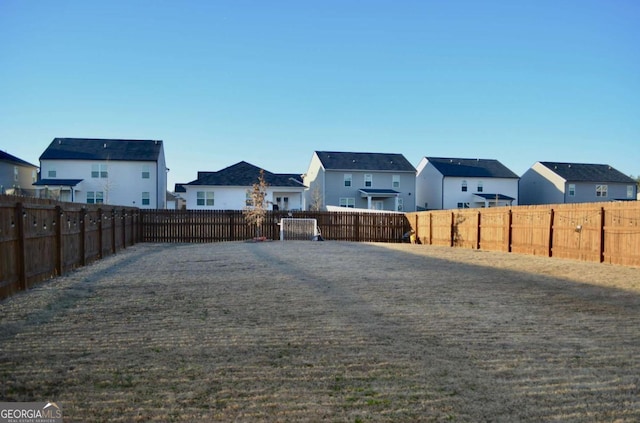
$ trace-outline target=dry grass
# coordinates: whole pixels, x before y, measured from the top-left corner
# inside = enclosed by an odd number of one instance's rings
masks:
[[[293,421],[386,422],[408,421],[507,422],[640,422],[640,269],[499,253],[403,244],[364,244],[333,242],[275,242],[184,245],[140,244],[117,255],[0,302],[0,399],[6,401],[54,400],[61,405],[67,421],[87,422]]]

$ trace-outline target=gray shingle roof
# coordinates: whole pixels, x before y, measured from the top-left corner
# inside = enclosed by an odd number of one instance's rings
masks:
[[[552,162],[545,161],[540,163],[567,181],[582,182],[604,182],[623,183],[636,184],[635,180],[610,166],[605,164],[586,164],[574,163]]]
[[[244,161],[242,161],[216,172],[198,172],[198,179],[183,185],[201,185],[224,186],[242,186],[244,187],[251,186],[257,182],[260,174],[260,168]],[[265,182],[270,186],[292,186],[302,188],[301,182],[299,174],[278,174],[269,172],[265,170],[264,175]],[[294,179],[300,182],[297,183],[290,179]]]
[[[320,160],[325,170],[348,170],[371,171],[382,171],[417,172],[411,164],[402,154],[374,153],[341,152],[323,151],[315,151],[316,154]]]
[[[123,160],[136,161],[157,161],[159,157],[162,146],[162,140],[141,140],[107,139],[69,138],[55,138],[40,157],[40,160],[114,160],[119,161]]]
[[[0,161],[4,161],[19,165],[36,167],[38,167],[21,159],[17,157],[3,151],[0,151]]]
[[[427,159],[443,176],[456,177],[481,177],[504,178],[519,178],[517,175],[497,160],[493,159],[476,159],[454,158],[449,158],[427,157]]]

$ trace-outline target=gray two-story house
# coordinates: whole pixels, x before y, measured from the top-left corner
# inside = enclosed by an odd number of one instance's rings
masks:
[[[637,196],[637,186],[635,180],[612,167],[605,164],[589,164],[554,162],[536,162],[520,179],[520,204],[526,205],[597,202],[621,200],[635,200]]]
[[[330,206],[337,206],[346,208],[394,211],[415,211],[415,199],[416,171],[413,165],[401,154],[322,151],[314,151],[307,173],[303,175],[303,182],[309,188],[306,192],[306,203],[308,208],[325,209]]]
[[[37,180],[37,171],[38,167],[6,152],[0,150],[0,194],[25,195],[35,195],[31,185]]]

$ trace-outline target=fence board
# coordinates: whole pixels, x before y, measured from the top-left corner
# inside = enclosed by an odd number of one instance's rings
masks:
[[[69,271],[101,257],[100,243],[104,247],[105,239],[112,242],[112,247],[106,254],[112,253],[126,246],[126,229],[123,222],[120,226],[121,230],[120,237],[113,243],[114,238],[109,236],[109,226],[103,227],[100,218],[100,205],[83,205],[31,198],[1,195],[0,203],[0,300],[20,290],[27,289],[42,281]],[[128,213],[135,213],[137,209],[127,208]],[[131,227],[131,234],[137,233],[137,228]],[[107,209],[111,210],[112,206],[102,206]]]

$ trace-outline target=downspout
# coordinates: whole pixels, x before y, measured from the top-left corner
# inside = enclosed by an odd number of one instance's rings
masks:
[[[441,210],[444,210],[444,182],[445,176],[443,175],[441,182]]]

